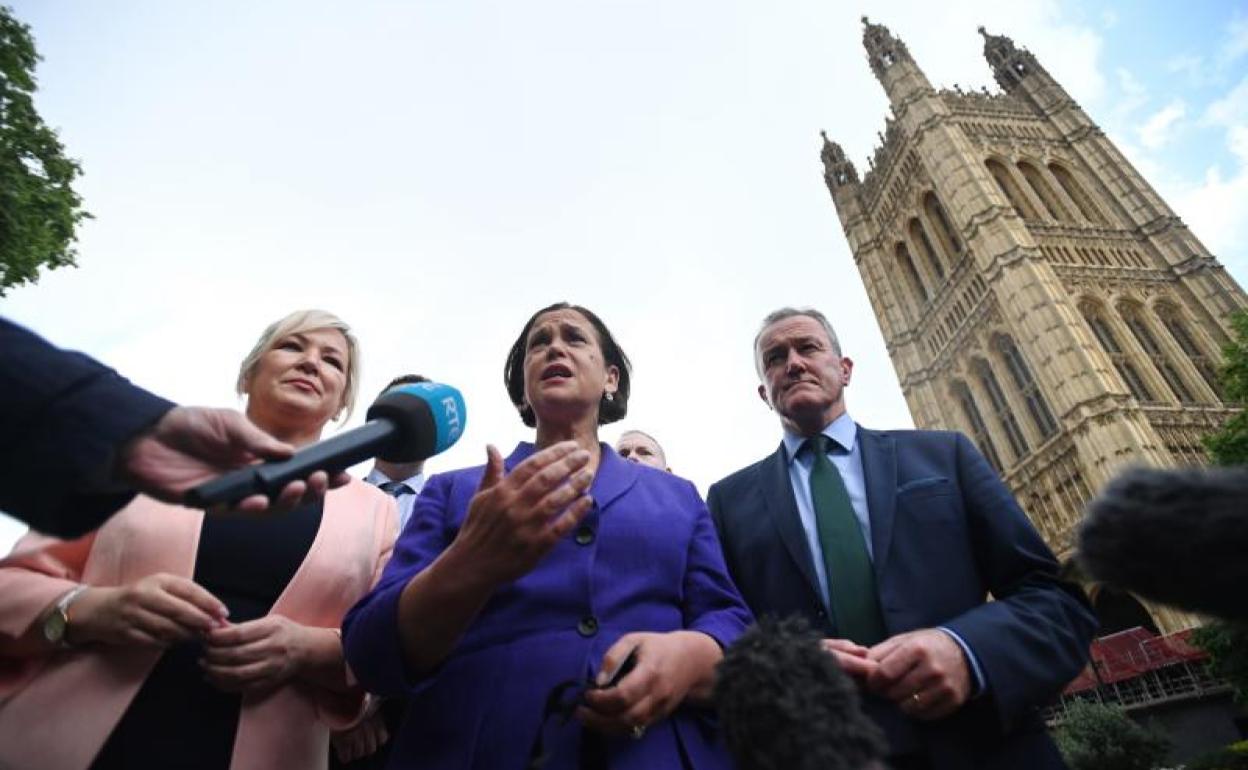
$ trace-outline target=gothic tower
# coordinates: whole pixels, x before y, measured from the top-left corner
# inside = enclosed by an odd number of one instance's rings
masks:
[[[821,155],[830,192],[917,427],[958,429],[975,439],[1063,563],[1072,556],[1074,530],[1092,493],[1127,463],[1167,466],[1205,462],[1201,438],[1235,411],[1220,395],[1214,371],[1231,333],[1229,315],[1248,304],[1242,289],[1035,57],[1006,37],[984,34],[984,53],[1003,92],[934,89],[899,38],[864,18],[864,42],[871,68],[889,97],[892,115],[862,179],[839,146],[825,136]],[[1153,605],[1146,616],[1132,600],[1106,592],[1098,606],[1105,624],[1125,600],[1162,633],[1192,625],[1189,615]]]

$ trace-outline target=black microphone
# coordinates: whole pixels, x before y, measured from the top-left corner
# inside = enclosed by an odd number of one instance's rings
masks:
[[[400,385],[382,394],[367,412],[365,424],[302,449],[286,460],[259,464],[241,468],[204,483],[186,493],[185,502],[189,507],[205,508],[220,504],[234,504],[251,495],[265,493],[271,500],[291,481],[302,479],[319,470],[335,473],[373,456],[389,462],[404,463],[422,460],[446,450],[460,438],[466,422],[466,407],[461,393],[449,385],[427,382]]]
[[[739,770],[863,770],[880,767],[888,747],[881,729],[861,711],[856,685],[838,666],[834,656],[821,647],[820,636],[803,618],[793,617],[780,621],[766,617],[744,633],[726,652],[718,667],[713,696],[727,745]]]
[[[1090,504],[1079,533],[1078,560],[1090,577],[1165,604],[1231,619],[1248,619],[1248,486],[1248,467],[1196,469],[1130,469],[1108,484]]]

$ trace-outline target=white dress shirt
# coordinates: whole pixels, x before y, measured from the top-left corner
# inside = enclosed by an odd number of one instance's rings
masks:
[[[423,472],[401,481],[412,491],[401,493],[395,497],[398,506],[399,520],[399,533],[404,530],[413,510],[416,499],[425,482],[425,476]],[[367,475],[364,480],[369,483],[379,487],[387,482],[394,481],[381,471],[374,467]]]

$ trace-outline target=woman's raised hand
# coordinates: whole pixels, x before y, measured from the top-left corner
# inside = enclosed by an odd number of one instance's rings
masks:
[[[472,562],[497,584],[513,580],[529,572],[554,545],[576,527],[592,507],[593,501],[587,493],[594,476],[589,469],[590,453],[573,441],[564,441],[539,451],[518,465],[508,474],[504,474],[503,460],[495,446],[487,447],[487,464],[479,489],[472,499],[462,527],[450,548],[473,556]]]
[[[69,639],[72,643],[97,642],[108,644],[136,644],[148,646],[167,646],[177,642],[200,637],[223,624],[228,613],[225,605],[204,588],[185,577],[164,573],[156,573],[120,587],[89,587],[72,603]]]

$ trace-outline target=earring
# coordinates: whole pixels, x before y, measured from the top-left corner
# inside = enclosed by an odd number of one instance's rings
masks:
[[[606,392],[603,397],[606,402],[611,403],[614,399],[614,395],[610,392]]]

